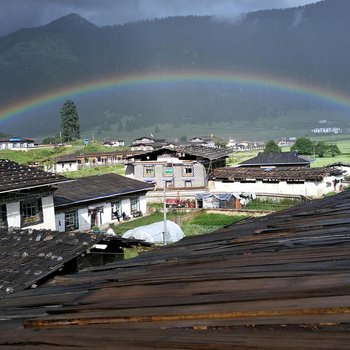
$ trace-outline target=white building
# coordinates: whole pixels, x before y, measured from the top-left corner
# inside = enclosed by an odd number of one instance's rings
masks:
[[[103,146],[110,147],[124,147],[125,145],[125,140],[104,140],[102,143]]]
[[[212,173],[208,185],[209,191],[214,192],[230,192],[234,193],[251,192],[256,194],[285,195],[297,195],[315,198],[319,198],[331,192],[339,192],[342,187],[343,176],[341,171],[324,168],[290,167],[262,168],[225,168],[215,169]]]
[[[55,219],[53,198],[53,194],[56,189],[51,186],[69,181],[73,181],[61,176],[45,172],[36,168],[26,166],[7,160],[0,160],[0,227],[11,227],[43,229],[55,229]]]
[[[143,182],[127,178],[113,173],[109,174],[85,177],[77,179],[74,183],[68,183],[59,185],[54,197],[56,224],[57,231],[89,230],[96,226],[100,227],[111,222],[117,222],[122,219],[122,214],[129,217],[142,215],[146,213],[147,206],[146,195],[147,191],[152,190],[154,186]]]
[[[34,140],[29,138],[19,137],[11,137],[7,138],[0,138],[0,150],[10,149],[11,150],[25,150],[29,148],[33,148],[34,146]]]

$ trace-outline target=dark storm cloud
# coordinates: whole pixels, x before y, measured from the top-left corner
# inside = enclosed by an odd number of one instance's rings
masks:
[[[62,16],[75,12],[98,26],[113,24],[118,24],[143,19],[157,18],[169,16],[186,15],[214,15],[223,18],[236,18],[242,13],[261,9],[291,7],[303,5],[308,3],[317,2],[317,0],[0,0],[0,35],[4,35],[21,28],[38,26],[45,24]]]

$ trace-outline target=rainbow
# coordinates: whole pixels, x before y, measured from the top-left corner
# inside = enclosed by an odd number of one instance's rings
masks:
[[[19,101],[16,103],[0,109],[0,122],[22,114],[29,111],[49,104],[64,98],[73,98],[73,97],[113,88],[132,87],[154,84],[185,83],[190,82],[215,83],[230,84],[236,85],[241,84],[253,87],[275,89],[312,98],[319,98],[327,102],[343,107],[350,108],[350,97],[340,92],[333,91],[309,85],[304,83],[270,77],[238,73],[218,72],[200,72],[183,71],[171,73],[151,73],[134,75],[130,75],[122,77],[102,79],[78,84],[40,95],[32,98]]]

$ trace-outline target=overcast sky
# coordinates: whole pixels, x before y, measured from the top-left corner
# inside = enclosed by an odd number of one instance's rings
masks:
[[[4,35],[15,31],[21,28],[38,26],[45,24],[62,16],[72,13],[76,13],[93,23],[99,26],[124,23],[137,20],[182,15],[213,15],[230,19],[235,18],[245,12],[264,9],[294,7],[319,1],[320,0],[0,0],[0,35]]]

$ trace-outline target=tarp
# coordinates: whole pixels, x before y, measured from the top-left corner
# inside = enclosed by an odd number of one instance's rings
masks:
[[[123,238],[133,238],[143,240],[150,243],[167,243],[177,242],[185,236],[180,226],[175,223],[171,221],[167,220],[167,233],[164,238],[164,221],[154,223],[149,225],[139,227],[129,230],[122,235]]]
[[[226,192],[222,193],[205,192],[203,193],[197,193],[195,194],[195,198],[198,200],[209,199],[207,198],[213,197],[219,200],[228,201],[230,201],[232,197],[232,196],[236,198],[240,198],[238,194]]]
[[[196,193],[195,197],[197,201],[199,200],[203,201],[203,208],[208,209],[212,209],[224,207],[220,202],[229,202],[234,199],[238,199],[241,205],[247,205],[251,199],[255,199],[256,197],[255,193],[242,193],[220,192],[222,193],[216,192],[205,192],[203,193]]]

